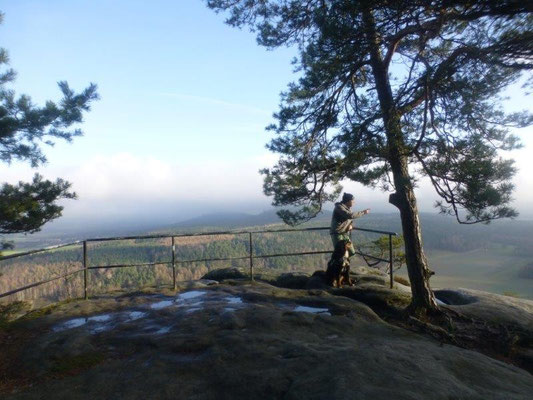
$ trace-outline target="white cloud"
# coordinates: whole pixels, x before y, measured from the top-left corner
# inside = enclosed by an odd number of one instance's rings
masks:
[[[65,166],[48,165],[38,170],[45,178],[52,179],[61,177],[71,182],[79,197],[76,205],[71,207],[71,202],[65,203],[66,208],[72,208],[81,213],[94,209],[95,204],[104,205],[109,209],[120,210],[125,208],[135,209],[141,204],[146,205],[150,203],[155,210],[159,203],[179,202],[184,203],[203,202],[219,202],[244,201],[257,202],[258,200],[267,201],[262,192],[262,179],[257,170],[273,163],[274,158],[269,154],[237,160],[210,160],[184,164],[164,161],[152,157],[140,156],[129,153],[118,153],[111,155],[98,155],[69,168]],[[1,166],[0,171],[5,181],[14,183],[20,180],[29,180],[36,171],[23,164],[15,164],[11,166]]]
[[[258,211],[269,206],[271,200],[262,194],[262,178],[258,170],[275,164],[278,155],[266,151],[261,155],[234,160],[207,159],[192,163],[165,161],[152,157],[123,152],[110,155],[98,155],[71,166],[51,164],[37,170],[47,179],[61,177],[71,182],[79,197],[78,201],[64,201],[64,216],[85,215],[129,215],[141,213],[147,217],[152,214],[157,215],[179,211],[183,214],[192,217],[196,214],[209,212],[209,208],[249,211]],[[525,149],[515,153],[520,171],[515,180],[517,187],[515,205],[524,217],[531,216],[531,201],[533,197],[532,181],[529,176],[531,158]],[[388,193],[351,182],[344,182],[344,190],[356,194],[358,208],[371,208],[377,212],[395,212],[395,208],[388,203]],[[25,164],[15,163],[11,166],[0,165],[1,180],[15,183],[19,180],[30,180],[35,171]],[[428,181],[421,180],[416,191],[420,211],[434,211],[433,204],[437,197]]]
[[[81,198],[88,200],[122,200],[126,198],[138,197],[142,198],[156,195],[169,186],[173,178],[172,166],[152,157],[138,157],[128,153],[120,153],[109,156],[97,156],[90,159],[71,171],[66,173],[65,177],[73,183],[73,187],[79,194]]]

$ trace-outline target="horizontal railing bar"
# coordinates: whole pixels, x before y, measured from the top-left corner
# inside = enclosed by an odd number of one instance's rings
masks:
[[[0,298],[8,296],[16,293],[25,290],[56,280],[67,277],[76,273],[84,271],[84,269],[80,269],[46,280],[38,282],[1,294],[0,293]],[[87,268],[89,269],[96,269],[119,268],[142,266],[150,266],[170,264],[173,262],[167,260],[166,262],[131,264],[118,264],[102,266],[93,266]],[[328,254],[332,251],[313,251],[309,252],[287,253],[261,255],[254,255],[253,259],[265,258],[269,258],[287,256],[314,255],[321,254]],[[243,257],[213,258],[189,260],[177,260],[176,263],[206,262],[211,261],[221,261],[240,260],[249,259],[248,255]],[[384,262],[390,262],[388,260],[359,252],[356,252],[356,254],[367,257]]]
[[[136,236],[113,237],[95,238],[87,239],[87,242],[108,241],[128,240],[143,239],[154,239],[169,238],[173,237],[177,238],[182,237],[213,236],[218,235],[232,235],[254,233],[286,232],[292,232],[318,230],[324,230],[330,228],[322,227],[317,228],[288,229],[276,230],[248,231],[215,231],[205,232],[189,233],[170,235],[158,235]]]
[[[252,234],[270,233],[293,232],[312,231],[329,230],[329,227],[310,227],[312,228],[289,229],[268,230],[250,231],[227,231],[207,232],[191,233],[171,235],[156,235],[134,236],[114,237],[94,238],[86,239],[87,242],[111,241],[143,239],[159,239],[177,237],[175,238],[184,237],[209,236],[222,235],[231,235],[254,233]],[[74,245],[82,244],[84,241],[74,241],[76,242],[46,247],[44,248],[0,257],[0,261],[38,253]],[[397,233],[393,232],[354,227],[354,230],[397,236]]]
[[[158,235],[136,236],[113,237],[95,238],[87,239],[87,242],[110,241],[126,240],[145,239],[154,239],[186,237],[206,236],[223,235],[229,235],[242,234],[249,233],[249,231],[217,231],[215,232],[204,232],[192,233],[169,235]]]
[[[363,228],[354,227],[353,230],[365,231],[366,232],[379,233],[394,236],[398,236],[398,234],[394,232],[393,232],[378,230]]]
[[[90,269],[96,269],[117,268],[133,267],[142,266],[153,266],[158,265],[171,264],[172,262],[170,261],[166,261],[168,262],[151,262],[147,263],[129,264],[121,264],[107,265],[91,266],[86,269],[92,270]]]
[[[249,256],[245,256],[241,257],[237,257],[219,258],[199,259],[191,260],[176,260],[176,263],[187,263],[198,262],[217,261],[223,261],[240,260],[249,259]]]
[[[272,230],[252,231],[244,232],[247,233],[267,233],[288,232],[310,231],[328,230],[331,228],[327,227],[309,227],[311,228],[306,228],[292,229],[288,228],[282,229]]]
[[[86,239],[87,242],[108,241],[124,240],[170,238],[206,236],[223,235],[232,235],[254,233],[252,234],[269,233],[292,232],[310,231],[329,230],[329,227],[310,227],[312,228],[288,229],[266,230],[258,230],[252,231],[248,230],[240,231],[217,231],[205,232],[189,233],[169,235],[157,235],[135,236],[96,238]],[[398,233],[392,232],[355,227],[352,229],[362,231],[378,233],[396,236]]]
[[[52,278],[42,281],[38,282],[16,289],[0,294],[0,298],[8,296],[24,290],[25,290],[38,286],[51,282],[55,280],[61,279],[80,272],[84,271],[84,269],[81,269],[74,271]]]
[[[330,250],[328,251],[312,251],[308,252],[290,253],[269,254],[267,255],[254,255],[253,258],[268,258],[273,257],[292,256],[305,255],[322,254],[326,254],[326,253],[330,254],[333,252]]]
[[[122,268],[128,267],[145,266],[172,264],[172,261],[168,261],[158,262],[154,263],[154,262],[131,264],[124,264],[104,265],[87,267],[90,269]],[[262,255],[255,255],[251,258],[255,259],[276,257],[289,256],[311,255],[324,254],[331,254],[330,250],[325,251],[313,251],[307,252],[285,253]],[[244,256],[240,257],[212,258],[207,258],[187,260],[176,260],[175,263],[189,263],[198,262],[221,261],[243,260],[247,259],[251,256]],[[388,260],[359,252],[356,252],[356,254],[384,262],[390,262]]]
[[[288,253],[271,254],[265,255],[254,255],[253,258],[268,258],[273,257],[292,256],[307,255],[326,254],[330,254],[333,252],[330,250],[326,251],[312,251],[308,252]],[[355,254],[381,261],[388,262],[390,261],[377,257],[359,252],[355,252]]]
[[[290,229],[264,230],[258,231],[229,231],[205,232],[170,235],[156,235],[134,236],[101,238],[85,239],[86,242],[125,240],[144,239],[167,238],[205,236],[226,235],[271,233],[313,231],[329,230],[329,227],[310,227],[312,228]],[[328,250],[326,251],[317,251],[290,253],[285,253],[262,255],[251,255],[240,257],[210,258],[191,260],[176,260],[176,263],[183,263],[238,260],[294,256],[325,254],[332,253]],[[81,269],[42,281],[38,282],[0,294],[0,298],[4,297],[60,279],[64,278],[79,272],[85,271],[85,269]],[[80,245],[84,241],[77,241],[70,243],[51,246],[45,248],[18,253],[12,255],[0,257],[0,261],[33,254],[61,248],[69,246]],[[164,262],[153,262],[145,263],[104,265],[88,267],[87,269],[97,269],[120,268],[142,266],[171,265],[173,261],[166,261]],[[392,236],[398,236],[393,232],[354,227],[354,230],[376,233],[386,234]],[[389,260],[355,251],[355,254],[383,262],[391,262]]]
[[[155,263],[151,262],[147,263],[131,264],[121,264],[109,265],[93,266],[87,268],[89,269],[94,269],[117,268],[129,267],[142,266],[161,265],[168,264],[172,264],[172,261],[168,261],[166,262],[159,262]],[[244,257],[240,257],[218,258],[210,258],[187,260],[176,260],[175,263],[187,263],[196,262],[219,261],[225,261],[236,260],[249,259],[249,255]]]
[[[355,254],[357,254],[361,256],[370,258],[384,262],[388,263],[391,261],[386,259],[381,258],[366,254],[359,252],[356,251]]]
[[[114,241],[125,240],[146,239],[159,239],[170,238],[173,236],[171,235],[147,235],[145,236],[131,236],[117,237],[113,237],[91,238],[85,240],[88,242],[97,242]]]
[[[83,241],[77,241],[70,243],[51,246],[40,249],[17,253],[11,255],[3,256],[0,257],[0,261],[1,261],[14,258],[33,254],[42,252],[56,249],[69,246],[77,245],[81,245]]]

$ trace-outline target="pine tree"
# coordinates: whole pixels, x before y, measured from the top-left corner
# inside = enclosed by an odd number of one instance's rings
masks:
[[[500,151],[516,149],[520,144],[516,137],[509,133],[509,127],[523,127],[531,123],[531,116],[526,113],[506,114],[502,111],[500,93],[533,67],[533,20],[531,3],[517,0],[446,1],[364,0],[206,0],[211,9],[228,12],[227,23],[236,27],[249,26],[257,35],[258,44],[271,48],[296,45],[300,55],[294,62],[301,77],[283,93],[279,111],[275,115],[277,122],[268,128],[277,134],[267,147],[281,156],[275,168],[263,170],[265,194],[273,196],[275,206],[299,206],[297,211],[282,211],[279,216],[292,225],[316,216],[325,202],[336,199],[341,189],[338,182],[346,179],[391,191],[389,202],[399,209],[405,243],[406,262],[413,295],[409,312],[420,315],[439,311],[429,284],[431,273],[423,250],[420,223],[414,189],[418,176],[428,177],[442,200],[437,205],[441,212],[452,214],[462,223],[488,222],[494,219],[517,216],[516,211],[509,206],[513,186],[510,181],[515,171],[512,160],[501,159]]]
[[[63,97],[58,104],[48,100],[42,108],[33,104],[30,97],[26,95],[16,96],[14,91],[8,87],[16,77],[15,71],[8,67],[9,60],[7,51],[0,47],[0,120],[0,161],[8,164],[15,160],[30,162],[32,167],[43,165],[47,160],[41,148],[41,144],[54,145],[54,138],[70,141],[75,137],[82,135],[82,131],[78,129],[68,130],[72,125],[82,122],[83,112],[90,111],[90,103],[98,98],[96,85],[91,83],[85,90],[78,94],[73,91],[66,82],[58,82]],[[35,174],[31,183],[20,182],[16,185],[4,183],[0,188],[0,234],[22,233],[27,232],[32,233],[38,231],[47,221],[60,217],[63,207],[57,204],[58,199],[76,199],[76,194],[70,191],[71,183],[59,178],[55,182],[44,180],[40,174]],[[3,247],[10,247],[10,243],[2,242]],[[0,24],[4,15],[0,14]]]

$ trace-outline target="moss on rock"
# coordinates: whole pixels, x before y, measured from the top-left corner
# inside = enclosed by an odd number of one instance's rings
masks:
[[[50,369],[51,373],[59,375],[70,375],[79,373],[86,369],[88,369],[100,363],[105,359],[105,355],[101,352],[95,351],[94,351],[76,355],[66,356],[55,360]]]

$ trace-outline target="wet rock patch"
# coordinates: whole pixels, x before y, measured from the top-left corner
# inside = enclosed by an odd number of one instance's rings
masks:
[[[460,290],[435,290],[434,293],[436,298],[442,303],[448,305],[465,305],[474,303],[478,301],[476,297],[470,294]]]

